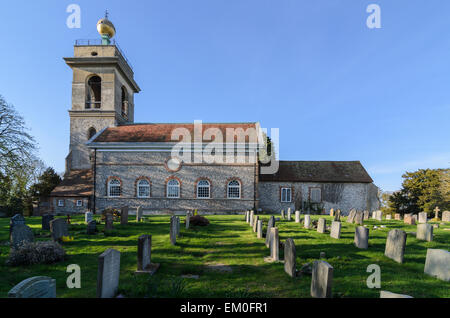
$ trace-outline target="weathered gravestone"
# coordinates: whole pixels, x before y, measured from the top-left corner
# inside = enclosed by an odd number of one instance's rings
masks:
[[[259,219],[259,216],[254,216],[253,227],[253,232],[256,233],[257,231],[257,227]]]
[[[284,219],[285,219],[285,211],[283,210],[281,210],[281,218]]]
[[[306,216],[305,214],[304,224],[304,228],[309,229],[311,225],[311,217],[308,213]]]
[[[291,221],[291,216],[292,212],[291,208],[288,208],[287,215],[287,220],[290,221]]]
[[[249,223],[250,221],[250,211],[246,211],[245,215],[246,219],[246,222]]]
[[[449,251],[441,249],[428,249],[427,252],[426,260],[424,269],[424,273],[435,277],[441,280],[449,282],[450,280],[450,255]]]
[[[254,216],[255,216],[253,209],[251,212],[250,210],[250,219],[249,217],[250,222],[249,223],[250,227],[253,227],[254,220]]]
[[[18,214],[17,214],[12,217],[11,216],[10,223],[10,232],[9,230],[10,235],[11,235],[13,227],[17,225],[24,225],[26,224],[25,219],[22,215]]]
[[[387,291],[381,291],[380,294],[380,298],[414,298],[410,296],[409,295],[399,294],[398,294]]]
[[[331,207],[329,215],[332,217],[334,216],[334,209],[332,208]]]
[[[8,298],[56,298],[56,281],[49,277],[40,276],[36,277],[32,277],[22,281],[17,285],[12,288],[8,293]]]
[[[356,210],[354,209],[352,209],[349,214],[347,218],[347,222],[349,223],[353,223],[356,215]]]
[[[110,231],[108,230],[113,230],[113,214],[111,213],[107,213],[105,216],[105,230]]]
[[[278,228],[274,227],[272,227],[271,230],[271,236],[270,255],[271,261],[277,262],[278,260],[279,262],[279,235]]]
[[[294,241],[292,238],[288,238],[285,242],[284,247],[284,267],[285,271],[289,276],[294,277],[296,276],[296,249]]]
[[[69,236],[68,225],[66,221],[66,220],[59,218],[60,219],[55,219],[50,222],[50,230],[54,241],[60,241],[63,237],[67,237]]]
[[[412,215],[413,214],[405,214],[404,219],[404,223],[410,225],[415,225],[415,220]]]
[[[27,243],[35,241],[34,240],[34,235],[31,229],[31,228],[26,225],[22,224],[23,225],[15,225],[12,230],[12,232],[10,238],[11,248],[16,249],[20,248],[23,245]]]
[[[355,246],[361,249],[366,249],[368,248],[369,230],[369,229],[363,226],[357,226],[355,230],[355,236],[354,240]]]
[[[397,229],[394,229],[389,232],[387,237],[385,251],[385,256],[390,258],[399,263],[403,263],[407,235],[405,231]]]
[[[376,219],[377,215],[377,213],[378,212],[374,211],[372,213],[372,219]]]
[[[54,216],[49,214],[46,214],[42,216],[42,230],[50,231],[50,223],[54,218]]]
[[[418,215],[418,223],[427,223],[427,213],[425,212],[420,212]]]
[[[93,213],[88,211],[89,212],[85,212],[85,223],[87,224],[91,221],[93,220]]]
[[[177,216],[176,219],[176,233],[177,237],[181,237],[181,233],[180,229],[181,225],[180,217]]]
[[[397,220],[401,220],[401,214],[397,213],[396,215],[395,213],[394,219]]]
[[[341,214],[341,210],[338,209],[335,214],[334,221],[336,221],[340,222]]]
[[[450,222],[450,211],[444,211],[442,215],[442,221],[445,222]]]
[[[295,211],[295,223],[300,223],[301,221],[300,215],[300,211]]]
[[[386,220],[392,220],[392,216],[393,215],[390,214],[386,215]]]
[[[271,244],[271,228],[275,226],[275,217],[273,216],[271,216],[268,223],[266,233],[266,243],[265,241],[266,247],[270,248]]]
[[[126,225],[128,224],[129,208],[130,207],[126,206],[121,208],[121,214],[120,221],[121,225]]]
[[[340,239],[341,227],[341,222],[335,221],[333,221],[331,225],[330,237],[337,239]]]
[[[368,212],[367,210],[363,212],[363,220],[369,220],[370,218],[369,210]]]
[[[364,216],[362,211],[357,211],[359,212],[356,212],[354,220],[354,223],[358,225],[363,225],[363,220]]]
[[[425,223],[423,224],[418,224],[417,227],[416,237],[418,240],[422,240],[430,242],[433,240],[433,227],[431,224]]]
[[[136,211],[136,222],[141,222],[143,214],[143,210],[141,206],[139,206]]]
[[[112,298],[116,295],[118,288],[119,284],[120,268],[120,252],[116,250],[112,249],[108,249],[98,257],[98,263],[97,290],[97,298]]]
[[[160,265],[161,264],[156,264],[151,262],[152,235],[141,235],[138,240],[138,262],[136,274],[148,274],[152,275],[156,272]]]
[[[263,238],[263,222],[262,220],[258,220],[257,225],[257,238],[259,238],[259,239]]]
[[[88,224],[87,226],[87,230],[86,230],[87,235],[92,235],[96,234],[97,231],[96,222],[95,220],[91,220]]]
[[[378,210],[377,212],[376,210],[376,220],[381,221],[382,221],[382,217],[383,215],[382,211]]]
[[[331,298],[332,296],[333,267],[328,263],[324,261],[314,261],[312,271],[311,292],[311,296],[315,298]]]
[[[321,217],[318,221],[317,230],[318,233],[326,233],[326,219],[322,218]]]
[[[172,245],[176,245],[177,229],[177,223],[176,216],[172,216],[170,220],[170,240]]]

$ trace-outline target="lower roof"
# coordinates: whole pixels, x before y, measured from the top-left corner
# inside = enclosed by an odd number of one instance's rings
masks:
[[[66,174],[63,179],[61,183],[52,191],[51,196],[54,197],[87,197],[93,195],[93,175],[91,169],[87,169],[83,170],[73,170]]]

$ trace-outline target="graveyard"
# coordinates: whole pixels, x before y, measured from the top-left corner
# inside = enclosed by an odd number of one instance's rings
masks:
[[[411,296],[415,298],[450,298],[450,283],[423,273],[428,249],[440,249],[448,251],[450,246],[450,223],[428,221],[430,225],[438,224],[431,241],[416,238],[417,225],[411,225],[399,220],[373,219],[363,220],[367,230],[358,229],[358,224],[346,222],[347,217],[342,217],[340,239],[330,237],[330,228],[334,217],[321,215],[307,216],[312,224],[317,221],[320,230],[305,227],[289,216],[284,218],[277,214],[275,224],[279,237],[279,261],[267,261],[270,253],[264,237],[271,214],[258,214],[260,223],[251,228],[243,215],[222,215],[206,216],[210,223],[208,226],[185,226],[186,216],[179,216],[178,235],[170,239],[170,223],[178,221],[170,216],[144,216],[139,223],[131,216],[127,223],[115,222],[105,230],[105,222],[100,220],[100,215],[95,215],[98,232],[88,236],[84,215],[73,216],[68,227],[69,237],[74,238],[61,243],[67,255],[64,260],[56,263],[13,267],[5,264],[10,252],[9,234],[10,218],[0,218],[0,297],[7,297],[9,291],[23,280],[37,276],[48,276],[56,281],[56,296],[63,298],[97,298],[97,287],[99,256],[110,248],[120,252],[120,274],[117,295],[129,298],[311,298],[311,266],[314,261],[323,260],[333,267],[332,288],[332,298],[379,298],[381,290]],[[389,230],[398,229],[407,232],[403,264],[385,256],[386,240]],[[143,235],[151,235],[151,262],[159,265],[152,275],[138,272],[138,245],[142,250],[148,242]],[[289,237],[288,246],[295,246],[295,261],[297,270],[303,269],[301,275],[288,275],[284,268],[284,244]],[[50,231],[42,228],[41,217],[31,217],[24,220],[33,232],[35,241],[47,241],[52,239]],[[70,264],[78,264],[81,269],[81,288],[70,289],[65,285],[69,274],[65,271]],[[370,274],[367,269],[372,263],[381,267],[381,288],[368,288],[366,281]],[[369,237],[367,246],[355,243],[355,230],[358,234],[358,240],[368,232]],[[305,215],[300,216],[304,223]]]

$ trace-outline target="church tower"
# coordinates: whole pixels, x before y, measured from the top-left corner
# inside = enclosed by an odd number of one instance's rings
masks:
[[[66,173],[72,170],[91,169],[90,152],[85,144],[98,133],[105,128],[134,123],[134,94],[140,92],[140,88],[134,80],[134,74],[130,64],[116,43],[112,39],[117,31],[107,15],[97,22],[97,29],[101,36],[99,40],[77,40],[74,46],[74,57],[64,58],[65,62],[73,71],[72,96],[72,106],[69,112],[70,118],[70,143],[69,154],[66,159]]]

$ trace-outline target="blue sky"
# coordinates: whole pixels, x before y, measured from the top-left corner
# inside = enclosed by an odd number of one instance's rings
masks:
[[[71,102],[71,71],[61,58],[73,56],[73,44],[76,39],[97,39],[96,22],[108,10],[117,30],[117,40],[134,67],[136,79],[143,91],[135,97],[137,122],[192,122],[198,118],[206,122],[260,121],[264,128],[280,128],[280,155],[282,160],[360,160],[374,180],[384,190],[399,189],[404,171],[422,168],[446,168],[450,166],[450,18],[450,0],[398,0],[394,1],[332,0],[133,0],[83,1],[43,0],[34,1],[1,1],[0,6],[0,92],[25,118],[40,147],[40,157],[48,164],[63,172],[69,143],[69,110]],[[382,29],[368,29],[366,7],[372,3],[381,5]],[[81,6],[81,29],[68,29],[66,7],[73,3]]]

